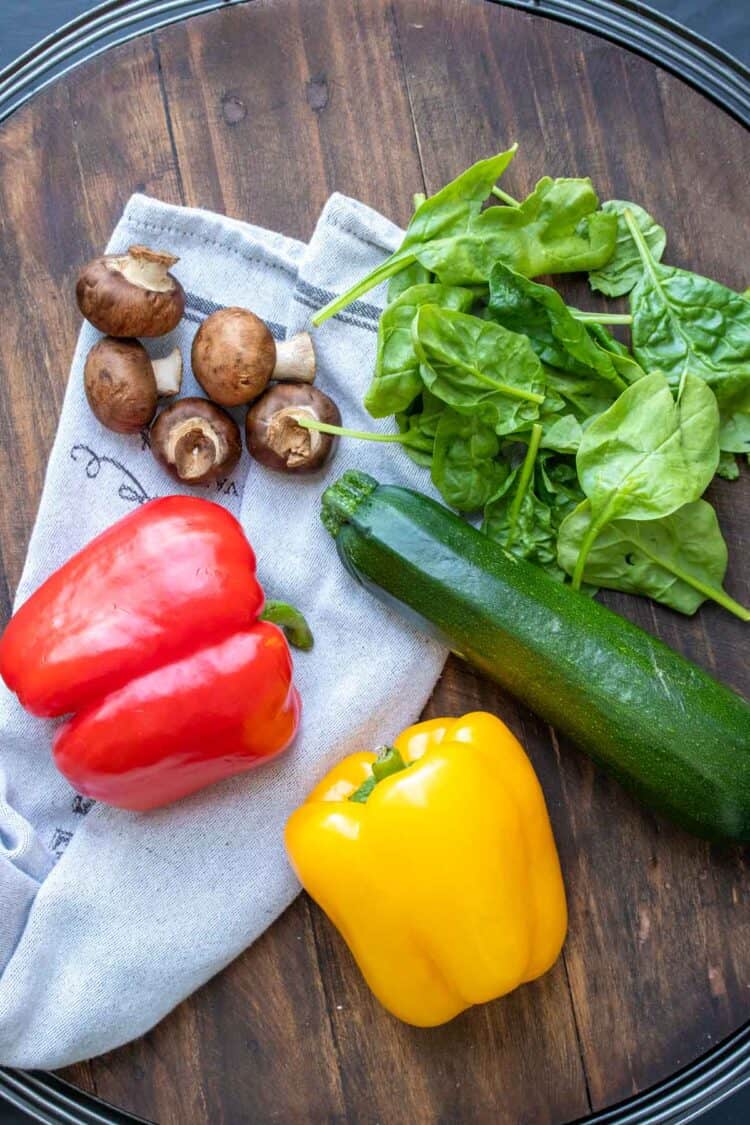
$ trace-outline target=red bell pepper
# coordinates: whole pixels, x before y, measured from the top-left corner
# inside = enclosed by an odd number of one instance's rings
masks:
[[[296,733],[301,703],[292,682],[292,661],[285,637],[275,625],[259,620],[265,599],[255,576],[255,556],[238,522],[224,509],[206,500],[175,496],[149,502],[108,529],[51,576],[16,612],[0,641],[0,674],[27,709],[38,715],[76,714],[55,733],[54,754],[58,767],[79,791],[119,807],[139,810],[155,807],[271,758],[286,748]]]

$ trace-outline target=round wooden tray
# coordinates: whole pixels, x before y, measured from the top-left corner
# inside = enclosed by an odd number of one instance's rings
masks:
[[[578,29],[478,0],[260,0],[211,12],[134,40],[64,76],[0,127],[0,193],[3,331],[0,335],[2,474],[0,615],[7,617],[30,533],[78,326],[72,292],[77,265],[102,248],[129,195],[137,189],[171,202],[207,207],[306,239],[330,191],[348,192],[405,223],[413,191],[432,192],[474,160],[519,140],[522,146],[505,186],[518,196],[541,175],[591,175],[602,197],[631,198],[644,204],[669,230],[668,258],[744,289],[750,260],[747,190],[750,138],[739,124],[683,82],[639,56]],[[67,1080],[107,1101],[165,1125],[346,1120],[387,1123],[433,1121],[566,1122],[630,1097],[701,1056],[750,1017],[750,884],[743,850],[710,847],[655,819],[512,699],[451,659],[428,707],[429,715],[485,707],[502,715],[527,744],[547,795],[569,889],[570,933],[562,959],[545,978],[438,1030],[412,1030],[387,1016],[367,992],[341,939],[304,894],[252,948],[139,1042],[62,1072]],[[690,621],[639,600],[611,596],[610,604],[747,694],[750,684],[748,649],[741,623],[710,606]],[[747,565],[750,490],[745,479],[711,487],[730,552],[729,588],[740,600],[750,601]],[[572,283],[577,304],[587,300],[585,287]]]

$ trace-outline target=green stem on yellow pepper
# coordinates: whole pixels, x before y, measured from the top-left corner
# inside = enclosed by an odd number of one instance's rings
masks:
[[[372,776],[366,779],[348,799],[358,803],[365,803],[378,783],[386,778],[407,768],[407,763],[404,762],[401,754],[395,747],[383,746],[378,749],[377,756],[372,765]]]

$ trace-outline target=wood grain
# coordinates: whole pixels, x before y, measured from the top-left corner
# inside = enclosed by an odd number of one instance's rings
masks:
[[[4,316],[0,344],[0,479],[6,501],[0,511],[1,613],[6,618],[32,524],[78,324],[71,286],[78,265],[103,245],[130,192],[141,189],[169,201],[204,206],[308,238],[326,196],[334,189],[357,196],[404,223],[413,191],[433,191],[472,161],[519,139],[522,148],[505,181],[508,190],[521,195],[543,174],[590,174],[602,196],[633,198],[647,206],[669,230],[668,257],[744,288],[750,247],[746,197],[750,152],[747,133],[707,101],[650,63],[577,30],[477,0],[258,0],[179,24],[110,52],[55,84],[0,128],[0,292]],[[698,843],[645,812],[535,717],[457,661],[450,660],[427,710],[430,715],[483,707],[500,713],[525,742],[542,780],[561,851],[570,900],[571,926],[563,960],[540,981],[433,1032],[398,1025],[373,1002],[341,940],[317,908],[302,896],[256,945],[140,1041],[69,1070],[64,1077],[114,1103],[165,1125],[295,1121],[560,1123],[642,1089],[703,1052],[750,1016],[750,895],[745,853]],[[747,693],[750,675],[741,624],[711,606],[689,621],[637,599],[613,596],[610,604]],[[739,599],[750,600],[747,566],[750,495],[745,479],[712,489],[732,557],[728,586]],[[580,280],[568,286],[580,305],[592,300]]]
[[[8,596],[19,578],[54,433],[80,318],[72,295],[79,266],[103,246],[132,191],[147,191],[171,202],[179,202],[174,158],[169,144],[155,55],[148,41],[120,48],[113,67],[87,67],[74,81],[57,83],[25,110],[14,115],[0,130],[0,251],[3,268],[0,277],[0,300],[3,313],[0,354],[3,383],[0,399],[0,471],[4,500],[0,522],[0,558]],[[121,102],[129,103],[128,114],[121,113]]]

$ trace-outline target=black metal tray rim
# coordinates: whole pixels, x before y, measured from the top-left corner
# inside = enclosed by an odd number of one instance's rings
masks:
[[[571,25],[627,47],[680,77],[746,126],[750,128],[750,69],[725,51],[638,0],[486,0]],[[135,37],[190,17],[253,0],[125,0],[106,0],[87,13],[71,20],[0,71],[0,122],[9,116],[39,91],[86,60]],[[750,1022],[719,1045],[675,1075],[625,1102],[582,1118],[576,1125],[686,1125],[750,1082]],[[0,1068],[0,1097],[45,1125],[124,1125],[141,1120],[89,1095],[52,1074]]]

